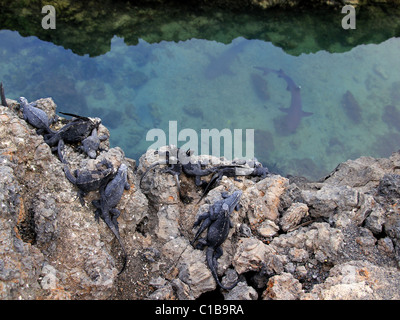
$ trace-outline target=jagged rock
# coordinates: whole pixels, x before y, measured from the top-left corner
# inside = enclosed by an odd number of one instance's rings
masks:
[[[250,228],[261,235],[270,234],[271,232],[271,227],[266,230],[267,225],[262,223],[269,220],[275,223],[274,224],[278,223],[280,199],[288,187],[289,183],[289,180],[280,176],[274,175],[262,180],[254,185],[247,188],[244,193],[241,203],[247,215],[250,224]]]
[[[303,292],[302,287],[299,281],[292,276],[291,274],[287,273],[282,273],[281,275],[277,275],[270,278],[267,285],[267,289],[263,292],[262,297],[265,300],[298,300]]]
[[[114,261],[104,244],[100,239],[99,227],[94,218],[93,211],[81,206],[76,200],[76,189],[66,179],[60,162],[51,152],[49,147],[43,142],[43,138],[35,133],[34,129],[11,110],[2,107],[0,111],[2,123],[0,135],[3,161],[1,168],[8,171],[8,175],[3,177],[12,177],[13,184],[19,188],[18,195],[20,221],[16,220],[15,231],[20,227],[21,237],[27,244],[18,239],[13,242],[20,241],[19,250],[27,250],[27,246],[38,253],[26,253],[24,259],[31,259],[35,256],[36,264],[44,259],[36,255],[40,252],[62,277],[58,279],[58,292],[66,291],[64,296],[92,298],[103,298],[109,294],[117,274]],[[41,99],[39,106],[46,106],[54,112],[52,99]],[[44,290],[35,297],[50,298],[49,289]],[[41,269],[37,267],[37,271],[30,275],[37,278]],[[14,199],[11,194],[7,200]]]
[[[240,274],[249,271],[259,271],[267,265],[271,269],[275,271],[273,272],[280,273],[283,269],[283,264],[282,257],[278,255],[276,251],[270,246],[265,244],[259,240],[252,238],[240,238],[237,247],[233,262],[236,271]]]
[[[181,269],[179,273],[179,278],[190,287],[191,295],[195,298],[199,297],[202,293],[214,290],[216,286],[214,279],[212,276],[211,272],[208,268],[203,262],[198,261],[190,264],[184,264]]]
[[[339,211],[350,211],[357,207],[358,203],[358,192],[355,190],[347,186],[335,186],[328,184],[323,184],[320,189],[316,190],[304,190],[302,193],[305,202],[308,206],[310,208],[309,212],[311,216],[315,218],[322,217],[330,218],[334,214]]]
[[[293,203],[286,212],[284,212],[281,219],[280,218],[280,223],[282,230],[286,232],[291,229],[298,225],[300,223],[301,219],[308,215],[308,207],[306,204],[300,203]]]
[[[179,235],[179,227],[178,223],[179,211],[178,207],[175,205],[168,205],[161,208],[157,213],[158,221],[158,225],[156,231],[157,237],[163,240],[169,240],[175,238]]]
[[[143,192],[154,204],[158,208],[163,205],[170,204],[178,204],[179,199],[178,186],[173,176],[168,173],[161,173],[159,169],[165,167],[165,165],[157,166],[153,169],[149,170],[145,177],[144,177],[140,186]],[[144,173],[151,165],[166,160],[160,155],[161,151],[155,154],[155,150],[149,150],[139,159],[139,164],[138,171],[141,177]]]
[[[388,215],[387,220],[384,225],[386,233],[392,238],[396,240],[400,240],[400,217],[398,213],[392,212]]]
[[[330,270],[329,276],[324,283],[316,285],[310,293],[305,294],[302,298],[307,299],[340,300],[393,299],[399,299],[400,295],[398,290],[400,283],[399,269],[387,267],[379,267],[367,261],[351,261],[346,263],[337,265]]]
[[[45,258],[38,248],[30,243],[24,242],[21,236],[19,227],[27,218],[27,213],[24,206],[23,200],[19,195],[22,189],[22,187],[16,180],[11,167],[3,165],[0,168],[0,205],[1,209],[0,222],[0,299],[4,300],[13,299],[35,299],[40,292],[37,280],[40,273],[41,265]]]
[[[174,279],[171,283],[173,288],[175,291],[178,299],[181,300],[194,300],[195,298],[192,293],[190,289],[189,285],[188,285],[179,279]]]
[[[309,256],[308,251],[304,250],[305,249],[291,248],[289,251],[289,257],[291,261],[298,262],[304,262],[308,260]]]
[[[154,287],[158,289],[165,286],[166,284],[167,286],[167,280],[159,276],[156,278],[154,278],[149,281],[149,284]]]
[[[394,252],[394,246],[392,241],[389,237],[385,237],[378,240],[378,249],[379,249],[389,255],[392,255]]]
[[[158,289],[149,295],[149,299],[152,300],[176,300],[176,297],[175,297],[173,288],[171,284],[167,284],[167,285]]]
[[[349,160],[338,165],[338,166],[323,182],[327,184],[339,186],[347,186],[355,189],[361,192],[366,192],[378,186],[381,179],[386,173],[393,173],[394,169],[400,165],[400,154],[397,152],[388,158],[381,158],[363,157],[353,160]]]
[[[257,230],[259,235],[260,235],[267,238],[273,237],[278,234],[279,228],[279,227],[274,221],[268,220],[264,220],[259,226]]]
[[[313,223],[309,228],[301,228],[290,233],[281,235],[281,236],[274,238],[270,245],[277,253],[294,257],[296,262],[297,257],[300,253],[294,254],[294,248],[300,250],[305,250],[316,257],[321,263],[327,259],[335,261],[340,253],[340,251],[343,246],[343,241],[344,237],[342,233],[339,229],[332,228],[326,223]],[[292,255],[289,254],[290,250],[292,250]]]
[[[393,242],[394,244],[394,254],[398,265],[400,268],[400,220],[399,213],[398,211],[396,212],[389,212],[387,218],[386,222],[384,224],[384,228],[387,234]]]
[[[189,244],[187,240],[181,237],[177,237],[166,243],[163,247],[162,251],[165,257],[171,261],[172,261],[173,265],[177,266],[178,272],[177,276],[181,281],[189,286],[190,290],[189,296],[195,298],[199,297],[202,293],[216,289],[216,284],[208,267],[205,261],[205,256],[204,251],[196,250]]]
[[[379,196],[382,196],[388,199],[390,199],[394,202],[392,204],[399,200],[400,200],[400,175],[396,174],[385,174],[381,180],[379,182],[378,189],[377,191]]]
[[[258,294],[254,288],[250,286],[248,286],[244,283],[243,282],[239,282],[233,289],[226,293],[224,295],[225,300],[257,300],[258,298]]]

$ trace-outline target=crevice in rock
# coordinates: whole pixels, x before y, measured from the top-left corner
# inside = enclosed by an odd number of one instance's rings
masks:
[[[34,245],[36,244],[36,236],[35,227],[34,214],[34,210],[31,208],[26,211],[26,214],[22,217],[21,218],[21,213],[19,218],[22,221],[18,221],[17,228],[22,241]]]
[[[311,291],[315,285],[322,283],[328,278],[330,269],[334,266],[331,262],[327,261],[326,263],[320,263],[314,264],[308,263],[306,267],[307,271],[307,273],[305,277],[299,277],[298,279],[302,286],[303,290],[307,293]]]
[[[136,231],[143,235],[144,237],[149,232],[149,228],[148,224],[149,220],[147,216],[146,216],[137,224],[136,228],[135,232]]]
[[[262,272],[253,271],[249,271],[242,274],[246,280],[247,284],[256,290],[256,291],[258,295],[258,299],[256,300],[262,300],[262,295],[265,290],[267,286],[268,281],[271,276],[269,276]]]
[[[212,291],[208,291],[200,295],[196,300],[199,301],[220,301],[224,300],[224,297],[222,293],[221,292],[219,287],[216,288],[216,289]]]

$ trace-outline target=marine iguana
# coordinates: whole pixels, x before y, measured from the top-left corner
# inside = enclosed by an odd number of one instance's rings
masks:
[[[89,136],[94,128],[97,128],[101,121],[95,121],[87,117],[80,116],[72,114],[60,112],[61,114],[66,115],[73,116],[74,118],[60,129],[57,131],[49,133],[44,136],[45,141],[51,148],[57,145],[60,139],[67,143],[77,143],[82,141]]]
[[[71,173],[67,162],[66,162],[62,153],[64,148],[64,144],[63,140],[60,140],[58,150],[58,155],[60,159],[64,165],[63,169],[66,176],[69,181],[79,189],[77,195],[83,207],[85,203],[83,198],[87,193],[91,191],[95,191],[99,189],[101,185],[110,180],[115,174],[114,168],[112,164],[107,159],[103,159],[101,162],[96,165],[97,170],[85,170],[83,171],[78,169]],[[103,165],[106,169],[102,169]]]
[[[3,84],[4,83],[0,82],[0,92],[1,100],[1,104],[6,107],[9,107],[7,103],[6,98],[4,93],[4,89]]]
[[[213,169],[214,174],[208,183],[205,187],[202,195],[198,202],[198,203],[207,195],[209,191],[217,185],[221,180],[223,176],[233,177],[235,181],[242,181],[237,178],[239,176],[246,176],[261,177],[263,180],[269,173],[268,168],[262,166],[262,164],[255,159],[249,166],[245,166],[246,162],[242,164],[233,162],[231,165],[223,165],[215,167]]]
[[[37,129],[37,133],[40,134],[46,132],[49,134],[53,134],[55,133],[50,127],[51,122],[46,112],[36,107],[37,103],[33,102],[29,103],[25,97],[19,97],[18,101],[22,110],[24,120],[30,124]]]
[[[177,149],[178,155],[178,159],[173,158],[175,163],[171,163],[170,159],[171,155],[170,151],[166,151],[166,159],[162,161],[159,161],[151,165],[145,172],[142,176],[140,182],[140,186],[143,179],[148,172],[150,170],[156,166],[161,165],[170,165],[161,171],[163,173],[169,173],[173,175],[177,183],[178,191],[180,198],[184,203],[188,201],[187,197],[182,194],[180,186],[179,177],[182,172],[189,176],[194,176],[196,186],[200,186],[204,187],[207,183],[201,180],[201,177],[206,176],[214,172],[215,168],[202,169],[200,162],[192,163],[189,161],[182,164],[180,160],[184,152],[185,156],[190,158],[191,152],[190,150],[184,151]]]
[[[202,232],[208,227],[207,237],[199,239],[195,248],[201,250],[206,246],[208,246],[206,253],[206,260],[213,276],[220,287],[226,290],[231,290],[239,282],[237,281],[229,287],[223,286],[218,278],[217,269],[217,259],[222,256],[223,252],[221,246],[228,236],[230,228],[233,227],[230,216],[234,209],[239,210],[239,204],[243,191],[238,190],[229,195],[225,192],[220,195],[224,198],[217,201],[209,207],[209,211],[201,214],[195,222],[193,227],[197,227],[201,222],[201,225],[191,243],[193,245]]]
[[[130,186],[127,180],[127,167],[125,164],[121,164],[115,177],[110,181],[106,181],[101,184],[99,192],[100,192],[100,200],[93,200],[92,203],[96,209],[95,214],[95,219],[98,221],[100,217],[114,234],[121,246],[123,253],[123,266],[118,274],[120,274],[124,271],[127,261],[127,254],[123,243],[120,237],[118,223],[117,219],[121,212],[116,208],[123,194],[124,190],[129,190]]]
[[[156,167],[156,166],[163,165],[169,165],[170,163],[170,151],[168,150],[166,151],[165,152],[165,160],[158,161],[149,166],[143,174],[142,174],[139,185],[141,189],[142,182],[144,178],[150,170]],[[156,151],[155,150],[154,154],[158,154],[160,152]]]
[[[60,140],[61,141],[74,144],[82,141],[90,135],[93,129],[98,127],[101,121],[95,121],[89,118],[67,113],[59,112],[62,114],[73,116],[75,117],[69,122],[57,131],[52,132],[44,135],[44,140],[51,148],[52,152],[57,151]],[[58,153],[60,156],[60,152],[58,149]]]
[[[179,163],[170,165],[170,166],[162,171],[164,173],[169,173],[175,176],[177,182],[180,198],[183,202],[187,202],[193,199],[186,199],[189,197],[182,195],[180,187],[179,176],[182,172],[189,176],[195,176],[195,185],[197,186],[204,187],[208,186],[206,182],[201,180],[201,177],[209,175],[214,172],[215,172],[216,168],[215,167],[203,169],[201,167],[201,163],[199,162],[194,164],[190,162],[184,164]]]
[[[87,154],[90,158],[95,159],[97,156],[97,151],[100,150],[101,152],[100,146],[100,142],[108,139],[107,135],[98,136],[97,132],[97,128],[93,128],[91,135],[86,138],[82,141],[82,145],[80,146],[80,150]]]

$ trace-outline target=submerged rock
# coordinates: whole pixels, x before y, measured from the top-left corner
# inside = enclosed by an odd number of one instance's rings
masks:
[[[140,185],[141,178],[146,169],[161,159],[160,154],[150,150],[139,159],[138,169],[134,160],[126,158],[121,148],[112,148],[101,152],[96,159],[89,159],[77,152],[74,146],[66,145],[65,151],[72,170],[78,168],[94,168],[99,161],[107,158],[116,168],[122,163],[127,164],[131,189],[124,193],[118,205],[121,214],[118,218],[120,235],[128,254],[127,268],[121,275],[117,275],[120,265],[120,247],[114,236],[102,221],[96,222],[91,201],[98,198],[98,191],[92,191],[85,198],[84,207],[76,198],[76,188],[65,177],[62,164],[35,130],[18,115],[15,109],[0,107],[0,299],[196,299],[208,292],[221,291],[225,299],[362,299],[397,299],[400,286],[400,234],[399,195],[400,152],[393,153],[391,157],[379,159],[364,157],[342,163],[329,175],[319,182],[310,182],[292,177],[288,179],[274,174],[264,179],[243,177],[238,181],[226,177],[197,205],[203,191],[195,186],[193,178],[180,175],[181,191],[194,199],[188,204],[180,200],[176,181],[173,176],[161,170],[166,166],[161,164],[150,170]],[[191,244],[197,229],[192,228],[198,214],[205,213],[213,202],[221,198],[221,193],[242,189],[241,208],[231,214],[233,225],[226,241],[222,244],[223,254],[218,260],[217,272],[221,282],[228,285],[238,279],[239,283],[230,292],[217,287],[206,260],[205,250],[195,249]],[[41,99],[39,104],[50,116],[57,108],[51,99]],[[196,160],[205,160],[206,156],[198,156]],[[211,177],[202,177],[206,181]]]
[[[400,111],[393,105],[386,105],[384,109],[382,116],[382,121],[386,123],[387,124],[389,128],[393,128],[397,130],[398,131],[400,131]]]
[[[362,110],[359,104],[353,95],[350,91],[346,91],[342,98],[341,103],[344,111],[347,116],[352,122],[356,124],[360,123],[362,119],[362,115],[361,112]]]

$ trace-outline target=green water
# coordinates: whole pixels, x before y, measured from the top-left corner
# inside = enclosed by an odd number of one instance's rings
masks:
[[[128,157],[138,159],[153,142],[145,140],[148,131],[155,128],[163,129],[168,137],[169,121],[177,121],[178,132],[185,128],[194,129],[200,137],[201,129],[244,129],[255,129],[255,156],[273,171],[282,174],[302,175],[315,180],[333,170],[338,163],[364,155],[378,157],[387,156],[400,148],[400,12],[394,8],[366,9],[357,13],[357,30],[342,30],[341,25],[342,14],[328,11],[283,13],[275,10],[263,15],[259,13],[193,12],[172,10],[169,14],[153,9],[129,9],[122,18],[113,11],[108,10],[106,15],[99,7],[97,16],[91,11],[91,17],[102,17],[101,23],[89,25],[84,18],[79,22],[60,17],[55,31],[37,28],[32,19],[26,24],[12,20],[13,10],[4,10],[0,34],[0,79],[5,85],[7,98],[27,97],[29,101],[52,96],[61,111],[100,117],[111,133],[110,141],[112,146],[120,146]],[[289,107],[292,98],[285,81],[274,73],[264,75],[253,66],[281,69],[301,88],[302,110],[314,114],[302,118],[295,132],[287,132],[281,120],[286,114],[279,109]],[[348,90],[361,110],[361,121],[357,122],[343,107],[343,97]],[[105,18],[119,16],[112,24]]]

